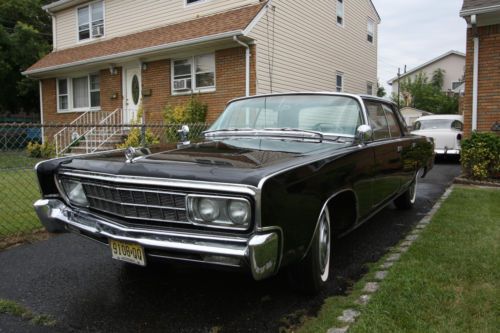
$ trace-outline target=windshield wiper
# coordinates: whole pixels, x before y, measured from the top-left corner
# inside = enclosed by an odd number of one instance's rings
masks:
[[[319,136],[321,143],[324,139],[324,137],[323,133],[317,131],[307,130],[295,128],[290,128],[284,127],[286,128],[265,128],[262,130],[267,131],[273,131],[292,132],[300,132],[304,133],[313,134]]]
[[[231,132],[250,131],[254,131],[257,129],[249,128],[224,128],[226,129],[208,130],[201,133],[204,134],[209,134],[221,132]]]

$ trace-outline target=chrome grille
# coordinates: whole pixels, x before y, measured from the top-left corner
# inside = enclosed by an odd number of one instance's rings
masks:
[[[167,223],[188,223],[186,214],[185,193],[171,192],[167,190],[159,189],[130,187],[129,185],[123,185],[111,183],[97,182],[90,182],[82,180],[83,187],[89,203],[90,208],[99,211],[131,220],[132,223],[149,224],[148,221],[162,222]]]

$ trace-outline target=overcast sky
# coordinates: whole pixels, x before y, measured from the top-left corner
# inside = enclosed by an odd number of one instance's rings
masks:
[[[403,70],[406,63],[408,70],[451,50],[465,52],[466,22],[458,15],[464,0],[372,0],[381,16],[382,21],[379,27],[378,42],[379,53],[378,58],[378,75],[381,82],[389,93],[391,87],[387,85],[387,81],[395,76],[399,67]]]

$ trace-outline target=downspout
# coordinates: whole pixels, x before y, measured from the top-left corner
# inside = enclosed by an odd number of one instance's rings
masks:
[[[247,97],[250,96],[250,61],[251,55],[250,50],[250,46],[247,44],[238,39],[238,36],[234,36],[233,38],[235,42],[236,42],[246,48],[246,70],[245,89],[245,93]]]
[[[42,143],[45,143],[45,137],[44,124],[45,126],[44,117],[43,98],[43,94],[42,81],[43,80],[39,79],[39,93],[40,111],[40,115],[41,129]]]
[[[477,122],[478,100],[478,78],[479,72],[478,74],[479,58],[479,37],[477,29],[477,15],[471,15],[471,24],[472,28],[474,49],[473,62],[473,72],[472,95],[472,131],[477,131]]]

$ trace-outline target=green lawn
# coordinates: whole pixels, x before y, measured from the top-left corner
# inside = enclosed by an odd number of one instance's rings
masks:
[[[360,294],[364,283],[369,280],[380,263],[361,281],[357,283],[351,295],[344,297],[328,298],[318,317],[307,321],[300,332],[325,332],[331,326],[340,327],[344,326],[335,319],[345,308],[354,307],[361,311],[361,316],[348,332],[500,332],[500,191],[496,190],[456,187],[451,195],[445,202],[421,236],[392,268],[378,291],[366,306],[354,305],[354,301]]]
[[[33,167],[39,160],[26,157],[23,153],[12,153],[0,152],[0,238],[25,233],[41,227],[32,206],[33,204],[40,196]]]

